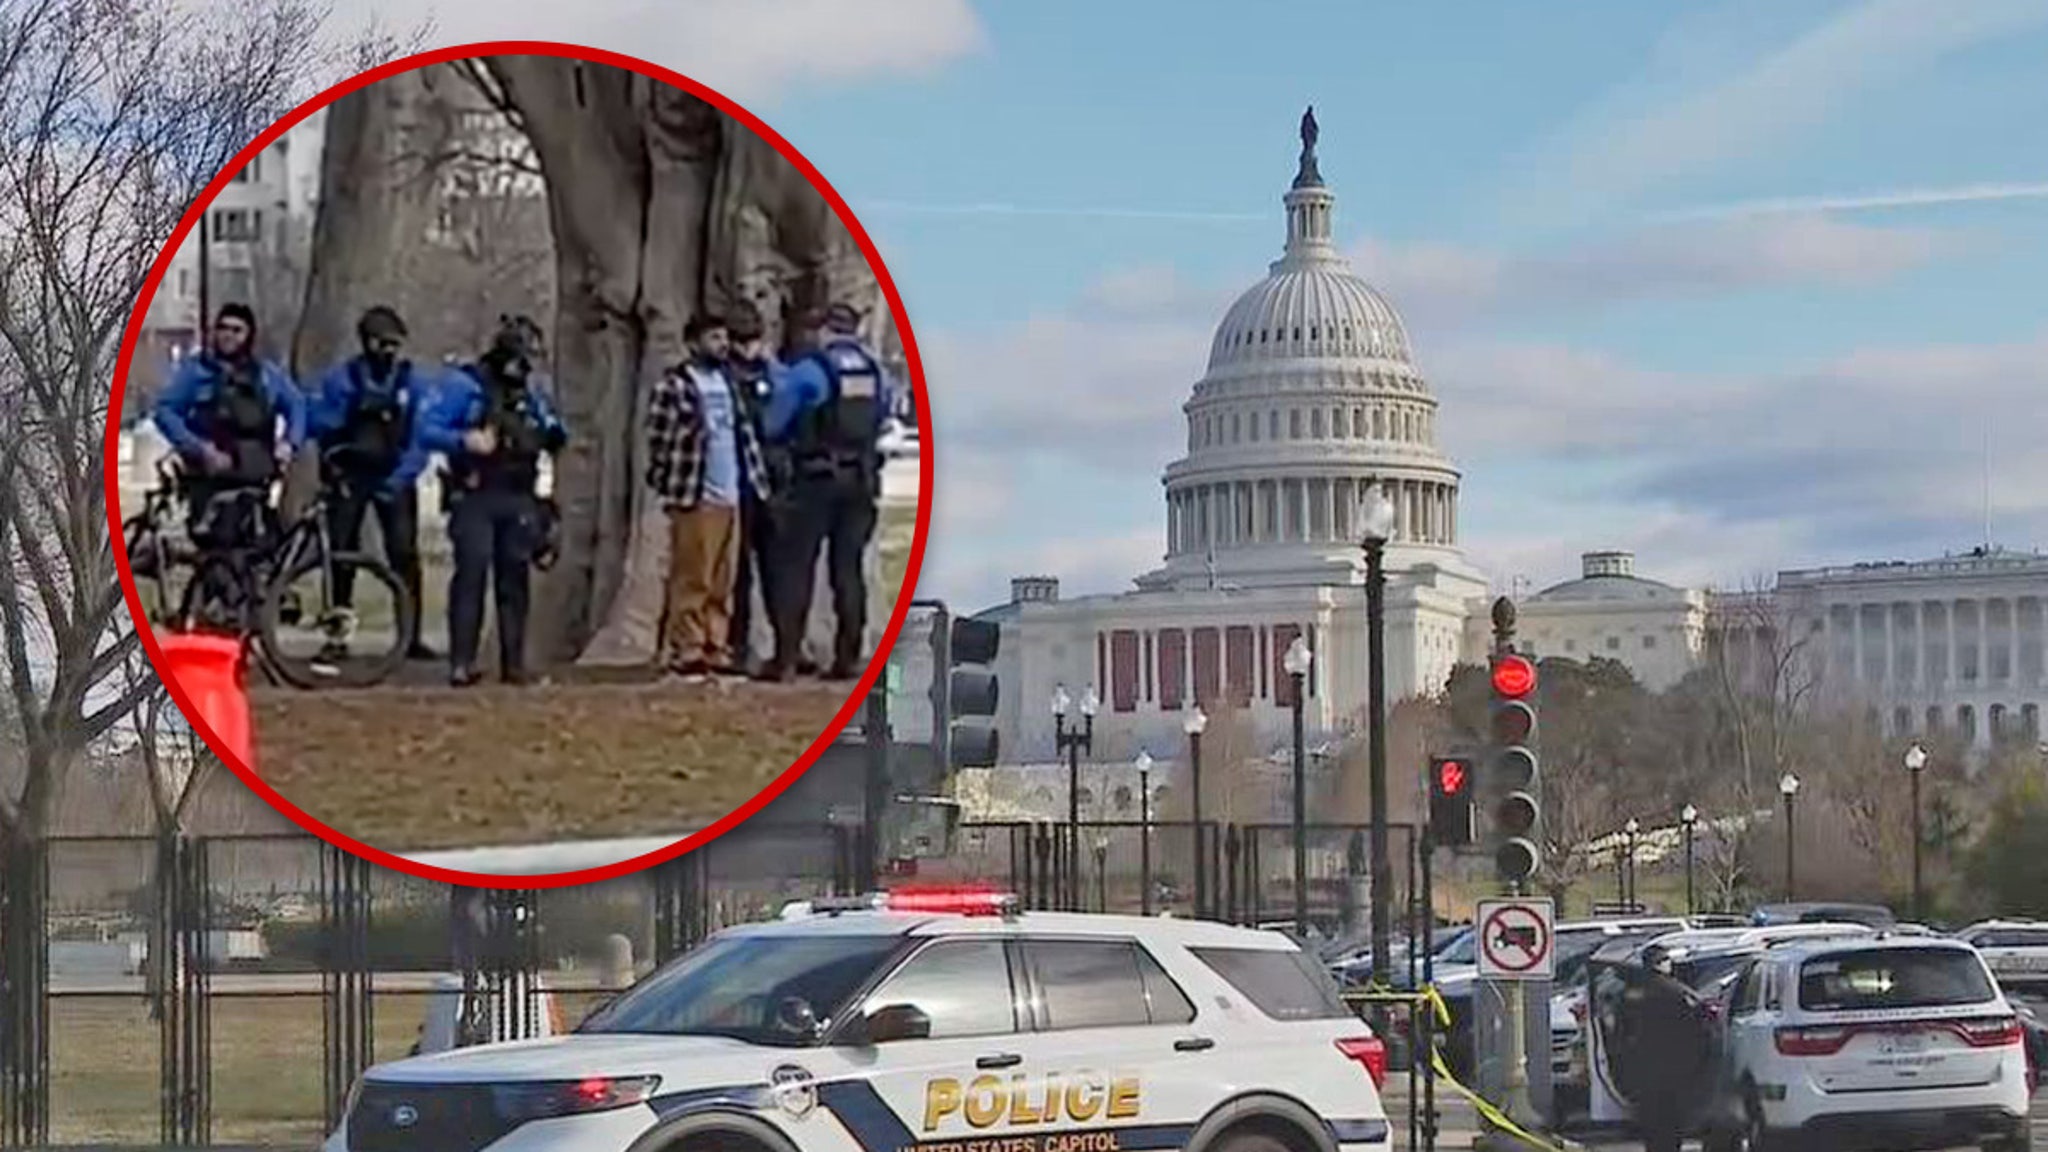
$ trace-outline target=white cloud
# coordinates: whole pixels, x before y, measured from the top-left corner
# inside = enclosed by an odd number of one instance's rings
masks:
[[[1756,199],[1676,210],[1659,214],[1659,218],[1673,221],[1767,215],[1865,212],[1901,208],[1997,202],[2020,199],[2048,199],[2048,182],[1974,184],[1949,187],[1907,189],[1865,194]]]
[[[2048,444],[2011,419],[2048,394],[2048,337],[1997,345],[1879,345],[1820,361],[1742,373],[1656,370],[1589,346],[1488,337],[1482,329],[1435,333],[1422,345],[1426,371],[1441,401],[1446,446],[1465,472],[1469,539],[1479,560],[1508,574],[1568,577],[1584,547],[1633,547],[1670,578],[1734,583],[1775,566],[1930,551],[1973,544],[1981,512],[1984,433],[1991,428],[1995,525],[2005,540],[2048,543]],[[1083,294],[1084,305],[988,333],[928,332],[925,338],[941,464],[931,587],[944,596],[1000,596],[1010,575],[1038,571],[1061,574],[1075,590],[1117,590],[1159,559],[1158,469],[1185,449],[1180,407],[1205,364],[1211,327],[1227,296],[1161,268],[1139,268],[1107,276]],[[1437,310],[1474,317],[1656,295],[1706,294],[1787,283],[1864,283],[1943,251],[1948,238],[1800,218],[1663,230],[1572,259],[1502,259],[1462,250],[1381,248],[1366,266],[1403,306],[1433,277]],[[1488,535],[1487,524],[1544,523],[1539,535]]]
[[[583,44],[633,55],[676,70],[742,102],[761,102],[796,87],[920,75],[984,48],[986,31],[967,0],[676,0],[584,0],[570,5],[547,0],[433,0],[421,5],[389,0],[338,0],[334,17],[345,28],[375,18],[388,27],[407,27],[422,19],[433,22],[435,46],[499,39],[541,39]]]
[[[1553,314],[1656,299],[1695,298],[1789,285],[1857,286],[1878,283],[1965,249],[1965,241],[1956,234],[1928,229],[1876,227],[1845,222],[1820,214],[1664,222],[1565,250],[1524,254],[1499,254],[1441,245],[1391,245],[1371,238],[1353,247],[1359,271],[1391,295],[1403,313],[1425,328],[1463,326],[1479,319]]]
[[[1651,96],[1669,62],[1656,59],[1649,74],[1617,91],[1614,99],[1580,122],[1541,153],[1542,163],[1528,181],[1507,189],[1510,210],[1573,215],[1577,220],[1596,220],[1610,214],[1613,207],[1670,182],[1767,153],[1825,125],[1865,93],[1910,75],[1954,53],[2048,24],[2048,9],[2035,0],[1864,0],[1770,52],[1749,56],[1710,79],[1684,83],[1679,93]]]

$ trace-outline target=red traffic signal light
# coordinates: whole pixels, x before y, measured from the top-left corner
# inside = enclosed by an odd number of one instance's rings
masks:
[[[1437,767],[1438,776],[1437,790],[1442,796],[1455,797],[1464,795],[1470,782],[1470,767],[1462,760],[1446,759],[1438,762]]]
[[[1454,848],[1472,844],[1476,834],[1476,809],[1470,795],[1475,781],[1473,760],[1459,756],[1433,757],[1430,764],[1430,835],[1435,845]]]
[[[1491,670],[1491,683],[1494,691],[1503,698],[1516,699],[1526,696],[1534,690],[1537,678],[1534,664],[1524,657],[1513,654],[1504,654],[1494,658]]]

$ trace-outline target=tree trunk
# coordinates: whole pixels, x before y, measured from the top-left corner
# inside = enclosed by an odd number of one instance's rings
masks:
[[[620,450],[628,460],[623,531],[610,537],[624,551],[603,556],[591,590],[593,618],[603,620],[580,657],[590,664],[641,664],[656,657],[663,602],[667,534],[664,512],[647,497],[640,480],[646,466],[644,437],[640,434],[651,384],[683,357],[683,325],[701,303],[706,263],[706,221],[713,216],[713,187],[728,138],[739,135],[714,108],[691,94],[663,85],[653,85],[644,134],[648,168],[648,215],[640,255],[642,274],[640,309],[645,340],[639,374],[621,390],[629,401]]]
[[[427,106],[431,101],[429,70],[409,71],[345,96],[328,109],[321,163],[321,188],[307,268],[304,301],[291,345],[289,367],[307,390],[330,365],[355,351],[355,326],[362,312],[374,303],[396,305],[403,292],[403,254],[421,241],[432,212],[434,164],[431,158],[443,145]],[[319,487],[317,456],[309,451],[294,462],[287,476],[285,513],[295,514]]]
[[[374,303],[395,303],[403,293],[402,254],[423,237],[433,204],[432,154],[440,146],[427,107],[431,97],[425,72],[416,69],[344,96],[327,110],[321,180],[303,310],[291,348],[291,370],[302,380],[309,380],[355,349],[355,325],[362,311]]]

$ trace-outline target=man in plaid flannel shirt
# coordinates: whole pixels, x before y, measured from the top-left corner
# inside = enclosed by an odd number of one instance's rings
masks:
[[[691,679],[714,673],[740,673],[728,644],[741,539],[740,512],[747,498],[767,499],[770,487],[753,421],[745,418],[727,368],[731,334],[723,318],[698,314],[684,328],[688,357],[655,386],[649,412],[648,484],[665,509],[670,523],[669,575],[663,617],[662,647],[670,670]]]

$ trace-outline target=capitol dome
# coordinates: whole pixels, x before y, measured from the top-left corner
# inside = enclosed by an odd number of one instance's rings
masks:
[[[1187,454],[1166,469],[1168,564],[1144,585],[1348,583],[1357,577],[1361,504],[1377,485],[1395,505],[1396,529],[1389,546],[1389,565],[1456,564],[1458,471],[1437,447],[1437,402],[1424,381],[1399,312],[1383,294],[1356,274],[1334,240],[1335,195],[1321,178],[1316,153],[1317,128],[1312,109],[1302,120],[1302,148],[1297,173],[1285,196],[1286,239],[1281,257],[1229,307],[1215,330],[1206,371],[1186,404]]]

